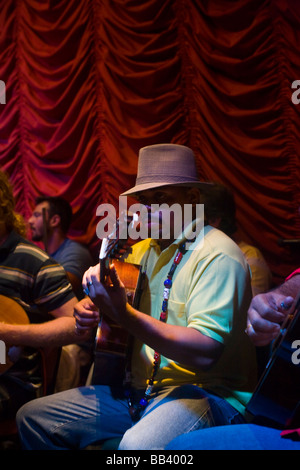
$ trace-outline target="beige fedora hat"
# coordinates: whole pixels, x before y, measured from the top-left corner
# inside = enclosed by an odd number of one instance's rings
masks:
[[[135,186],[122,194],[122,196],[135,194],[149,189],[172,185],[206,187],[211,184],[208,182],[202,182],[198,179],[194,153],[191,149],[185,146],[176,144],[157,144],[149,146],[140,149],[139,154],[137,178]]]

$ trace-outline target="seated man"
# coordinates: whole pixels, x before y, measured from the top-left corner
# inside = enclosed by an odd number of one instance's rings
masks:
[[[204,430],[183,434],[168,444],[166,450],[300,450],[300,429],[294,429],[281,431],[272,427],[255,424],[243,424],[235,426],[221,426],[217,428]],[[258,295],[253,299],[248,312],[248,323],[247,330],[248,334],[256,346],[264,346],[268,344],[277,337],[280,331],[281,325],[286,316],[287,311],[293,302],[293,298],[297,297],[300,291],[300,269],[298,269],[287,278],[286,282],[274,290],[267,293]]]
[[[82,288],[82,278],[84,273],[90,266],[94,264],[90,253],[87,247],[76,241],[69,239],[68,234],[72,219],[72,209],[68,201],[60,197],[51,197],[41,196],[36,199],[36,205],[29,220],[29,224],[31,231],[33,241],[43,242],[47,253],[61,265],[65,270],[74,292],[78,299],[82,299],[84,296]],[[92,363],[94,346],[92,342],[90,343],[74,344],[64,347],[62,352],[56,386],[56,391],[62,391],[85,383],[89,369]]]
[[[186,430],[224,424],[244,422],[243,415],[247,401],[254,386],[256,375],[254,348],[245,333],[247,309],[251,298],[251,287],[248,265],[236,244],[222,232],[204,224],[197,211],[204,182],[198,181],[193,151],[187,147],[173,144],[162,144],[142,148],[140,152],[136,186],[123,194],[137,196],[143,208],[150,207],[149,229],[153,238],[146,238],[134,245],[129,261],[141,265],[144,276],[143,288],[139,305],[136,309],[128,303],[124,286],[113,265],[109,270],[110,283],[100,282],[100,265],[91,268],[84,274],[83,287],[88,290],[89,298],[81,301],[76,308],[77,325],[82,332],[96,325],[99,320],[98,308],[105,315],[127,330],[134,338],[124,386],[110,387],[104,384],[74,389],[36,400],[22,407],[18,415],[19,432],[24,449],[81,449],[95,442],[120,437],[120,450],[139,449],[163,449],[169,441]],[[193,217],[182,217],[176,231],[174,219],[169,212],[169,236],[163,235],[164,216],[156,205],[171,208],[174,204],[184,212],[188,207],[195,211]]]
[[[11,346],[29,347],[33,349],[47,347],[58,347],[83,340],[75,331],[74,307],[78,301],[66,276],[64,269],[44,252],[24,238],[25,232],[25,225],[20,215],[14,211],[15,204],[12,188],[6,173],[0,172],[0,294],[14,301],[24,309],[30,320],[30,324],[16,324],[12,309],[10,313],[11,321],[3,321],[4,316],[0,314],[0,340],[5,344],[8,351]],[[36,360],[36,354],[27,354],[28,349],[24,348],[13,366],[0,376],[0,420],[14,417],[18,407],[27,401],[39,395],[42,384],[40,382],[40,372],[34,369],[39,368],[39,364],[31,362]]]

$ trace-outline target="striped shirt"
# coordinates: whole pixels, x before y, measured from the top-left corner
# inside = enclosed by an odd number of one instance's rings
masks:
[[[7,239],[0,247],[0,294],[11,298],[17,301],[26,311],[31,319],[31,313],[37,313],[41,317],[39,321],[45,321],[43,313],[50,312],[64,304],[74,296],[71,285],[62,266],[35,245],[16,233],[12,231]]]

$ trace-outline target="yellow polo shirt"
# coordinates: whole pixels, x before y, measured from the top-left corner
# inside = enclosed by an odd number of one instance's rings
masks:
[[[222,232],[207,225],[200,237],[189,247],[175,273],[168,303],[168,323],[197,329],[202,333],[224,344],[224,351],[215,365],[206,371],[197,370],[180,364],[166,357],[161,357],[161,364],[155,379],[155,386],[159,387],[189,383],[196,384],[225,398],[242,414],[256,383],[256,370],[255,349],[245,333],[247,312],[251,299],[251,286],[249,268],[239,247]],[[159,319],[163,299],[164,283],[178,249],[179,239],[161,252],[157,243],[153,240],[148,239],[137,243],[126,261],[141,265],[146,275],[145,285],[138,310]],[[133,384],[136,388],[145,388],[147,379],[151,376],[154,350],[136,340],[134,345],[132,366]]]

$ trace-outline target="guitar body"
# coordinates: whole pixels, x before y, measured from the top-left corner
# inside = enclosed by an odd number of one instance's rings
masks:
[[[109,318],[102,315],[97,331],[95,341],[95,349],[94,368],[92,380],[92,384],[113,385],[121,385],[124,378],[125,367],[129,344],[130,336],[126,330]],[[124,283],[129,303],[136,307],[138,304],[139,298],[141,277],[140,272],[140,266],[117,260],[112,260],[123,283]]]
[[[300,427],[300,365],[295,345],[300,339],[300,306],[298,299],[294,315],[289,318],[287,322],[283,327],[283,331],[275,345],[273,352],[262,376],[246,408],[247,411],[255,418],[254,422],[275,427],[282,429],[296,427]]]
[[[0,323],[13,324],[29,324],[29,320],[27,315],[25,311],[17,302],[10,298],[0,295]],[[9,349],[2,341],[1,345],[0,356],[0,375],[10,368],[13,364],[9,357]]]

